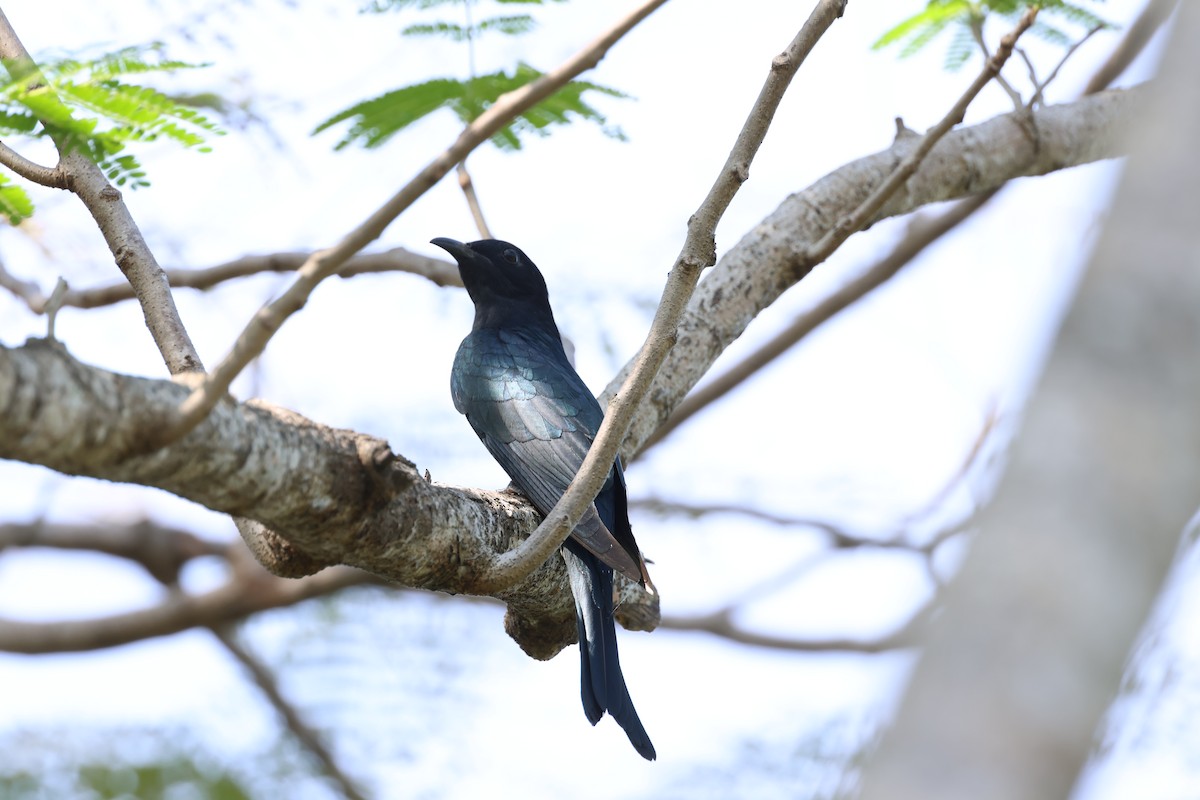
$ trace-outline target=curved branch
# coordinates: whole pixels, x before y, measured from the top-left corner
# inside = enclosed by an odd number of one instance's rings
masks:
[[[181,405],[177,414],[162,431],[162,442],[173,441],[195,427],[225,395],[236,376],[265,349],[268,342],[290,316],[303,307],[318,284],[338,269],[347,259],[380,236],[389,224],[471,152],[519,114],[545,99],[581,73],[595,66],[616,42],[667,0],[647,0],[605,33],[558,67],[525,86],[503,95],[463,131],[453,144],[431,162],[396,194],[333,247],[313,254],[300,269],[297,280],[279,297],[257,312],[235,342],[229,353]]]
[[[118,266],[132,287],[142,307],[147,326],[171,374],[203,371],[203,366],[178,313],[166,279],[117,189],[110,184],[100,168],[79,150],[66,147],[56,139],[60,160],[56,169],[61,172],[64,185],[79,198],[92,216],[110,249]],[[0,8],[0,57],[15,79],[38,74],[37,67]]]
[[[365,796],[339,765],[331,750],[323,743],[318,732],[306,723],[298,711],[283,695],[270,669],[239,642],[235,632],[228,626],[219,626],[211,628],[213,634],[232,656],[244,667],[267,700],[280,716],[284,724],[296,739],[318,762],[322,770],[338,787],[343,796],[348,800],[365,800]]]
[[[671,271],[649,333],[619,391],[609,397],[604,420],[578,472],[562,497],[530,538],[498,559],[486,585],[499,589],[521,580],[557,550],[602,488],[633,417],[676,340],[677,326],[703,269],[715,262],[715,227],[737,191],[749,176],[749,167],[766,134],[776,110],[791,81],[812,48],[842,12],[847,0],[819,0],[810,17],[784,52],[773,59],[767,79],[717,179],[688,225],[687,237]]]
[[[51,188],[63,189],[68,188],[67,178],[61,167],[48,167],[32,161],[11,148],[0,140],[0,164],[18,175],[38,184]]]
[[[86,618],[70,621],[34,622],[0,619],[0,650],[17,653],[33,654],[86,651],[106,648],[179,632],[198,626],[212,627],[234,622],[256,612],[295,604],[303,600],[328,594],[343,588],[371,583],[379,580],[367,573],[347,567],[337,567],[300,580],[277,578],[262,571],[260,579],[253,582],[233,579],[217,589],[196,596],[173,589],[161,604],[130,612],[97,618]]]
[[[80,525],[40,522],[26,524],[14,523],[0,525],[0,551],[14,547],[37,547],[98,552],[136,562],[163,584],[175,584],[182,568],[188,561],[203,556],[226,556],[228,544],[205,540],[187,531],[162,526],[147,520],[128,525]]]

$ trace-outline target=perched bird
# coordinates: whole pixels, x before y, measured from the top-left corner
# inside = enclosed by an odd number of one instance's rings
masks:
[[[604,417],[601,408],[567,358],[550,306],[546,284],[538,269],[520,249],[504,241],[484,240],[467,243],[438,237],[431,241],[455,257],[465,286],[476,308],[473,328],[458,349],[450,377],[455,408],[464,415],[489,452],[539,511],[546,515],[558,501],[579,469]],[[632,703],[618,661],[612,594],[614,569],[645,586],[651,585],[628,519],[626,486],[619,457],[597,498],[562,547],[576,609],[581,662],[581,690],[585,715],[594,726],[607,710],[620,725],[639,754],[652,761],[657,755]]]

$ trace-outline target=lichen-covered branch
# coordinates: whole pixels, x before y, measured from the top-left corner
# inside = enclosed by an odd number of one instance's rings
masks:
[[[124,376],[80,363],[55,343],[34,339],[21,348],[0,348],[0,457],[46,466],[66,474],[81,475],[160,488],[220,512],[246,518],[276,531],[288,545],[281,556],[267,548],[254,554],[270,571],[291,577],[332,565],[354,566],[401,585],[453,593],[488,594],[509,603],[507,627],[526,651],[544,659],[574,640],[574,616],[561,561],[552,559],[519,584],[502,591],[483,591],[481,580],[498,557],[537,526],[537,513],[518,495],[442,486],[427,482],[408,461],[395,455],[383,440],[350,431],[330,428],[268,403],[223,401],[193,432],[167,447],[146,450],[147,432],[171,413],[188,390],[172,381]],[[652,628],[657,621],[657,601],[627,586],[623,601],[636,625]],[[294,553],[299,553],[307,570],[298,570]]]

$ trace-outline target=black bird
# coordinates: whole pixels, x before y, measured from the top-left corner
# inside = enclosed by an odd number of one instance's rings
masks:
[[[465,243],[438,237],[431,241],[455,257],[465,286],[476,308],[473,329],[458,348],[452,371],[451,388],[456,409],[464,415],[493,457],[540,512],[549,513],[578,471],[604,416],[601,408],[567,358],[550,306],[545,281],[533,262],[515,245],[493,239]],[[645,586],[651,585],[628,519],[626,486],[619,457],[595,501],[562,547],[575,604],[581,657],[581,694],[586,717],[594,726],[607,710],[620,725],[639,754],[652,761],[657,755],[632,703],[618,661],[612,597],[614,569]]]

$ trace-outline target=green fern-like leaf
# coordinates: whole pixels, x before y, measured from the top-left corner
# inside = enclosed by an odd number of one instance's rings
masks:
[[[942,67],[949,72],[956,72],[962,68],[978,50],[974,37],[969,27],[965,25],[956,25]]]
[[[52,139],[64,150],[80,152],[96,163],[115,184],[137,188],[149,185],[145,170],[135,156],[124,151],[129,143],[166,140],[205,152],[207,138],[224,134],[220,127],[191,106],[149,87],[124,82],[126,77],[191,68],[197,65],[163,59],[157,46],[145,48],[126,48],[91,59],[68,58],[45,62],[26,78],[0,81],[0,134]],[[0,185],[0,212],[13,221],[32,209],[20,188]]]
[[[492,31],[508,35],[521,35],[527,33],[536,27],[536,21],[530,15],[514,15],[508,16],[488,18],[478,23],[477,27],[480,32],[487,32]]]
[[[334,148],[340,150],[356,142],[367,148],[377,147],[393,135],[427,115],[463,97],[468,88],[463,82],[450,79],[435,79],[389,92],[375,98],[358,103],[329,118],[318,125],[312,133],[319,133],[344,121],[352,121],[350,128]]]
[[[1069,21],[1086,29],[1105,28],[1113,28],[1117,27],[1113,22],[1104,19],[1090,10],[1080,6],[1065,2],[1059,2],[1054,5],[1051,10],[1053,14],[1060,16]]]
[[[0,133],[7,136],[22,135],[31,135],[39,123],[37,117],[28,111],[17,109],[0,109]]]
[[[397,11],[407,8],[414,8],[421,10],[441,6],[461,3],[463,0],[374,0],[360,8],[360,13],[386,13],[392,11]]]
[[[1051,44],[1063,47],[1069,47],[1073,39],[1069,35],[1059,28],[1053,25],[1039,21],[1034,23],[1029,29],[1029,33]]]
[[[471,38],[471,30],[458,24],[445,22],[438,22],[434,23],[424,23],[409,25],[400,32],[402,36],[441,36],[454,41],[465,41]]]
[[[385,13],[410,8],[421,10],[455,4],[460,4],[465,0],[373,0],[360,8],[360,13]],[[543,5],[547,4],[547,0],[495,0],[495,2],[502,4]],[[549,0],[553,2],[564,2],[567,0]]]
[[[872,49],[878,50],[903,41],[910,41],[915,37],[926,35],[926,42],[933,37],[924,32],[933,27],[938,32],[944,29],[950,22],[962,19],[971,12],[971,4],[966,0],[930,0],[925,9],[899,23],[887,31],[871,45]]]
[[[14,226],[31,217],[34,211],[34,206],[29,196],[22,187],[12,182],[4,175],[0,173],[0,213]]]
[[[109,179],[118,186],[128,186],[132,188],[141,188],[149,185],[145,171],[134,156],[127,154],[125,155],[99,160],[99,165]]]
[[[352,106],[320,123],[312,132],[319,133],[343,122],[350,122],[350,128],[334,147],[339,150],[356,143],[368,148],[377,147],[405,128],[438,109],[450,108],[464,124],[469,124],[501,96],[540,78],[543,73],[522,62],[513,73],[500,71],[465,81],[437,79],[396,90]],[[583,81],[574,81],[523,114],[510,125],[497,132],[491,139],[496,146],[505,150],[521,149],[521,133],[544,133],[549,126],[569,123],[573,116],[605,126],[606,117],[583,100],[583,95],[591,91],[618,98],[628,97],[618,90]]]
[[[900,22],[884,33],[871,47],[876,50],[895,45],[899,46],[899,58],[906,58],[922,50],[948,28],[955,32],[943,64],[949,70],[959,69],[968,59],[975,46],[971,30],[976,30],[992,15],[1013,22],[1032,4],[1032,0],[928,0],[924,9]],[[1058,46],[1068,46],[1074,38],[1053,22],[1060,20],[1089,29],[1114,26],[1089,9],[1063,0],[1041,0],[1042,13],[1029,32]]]

